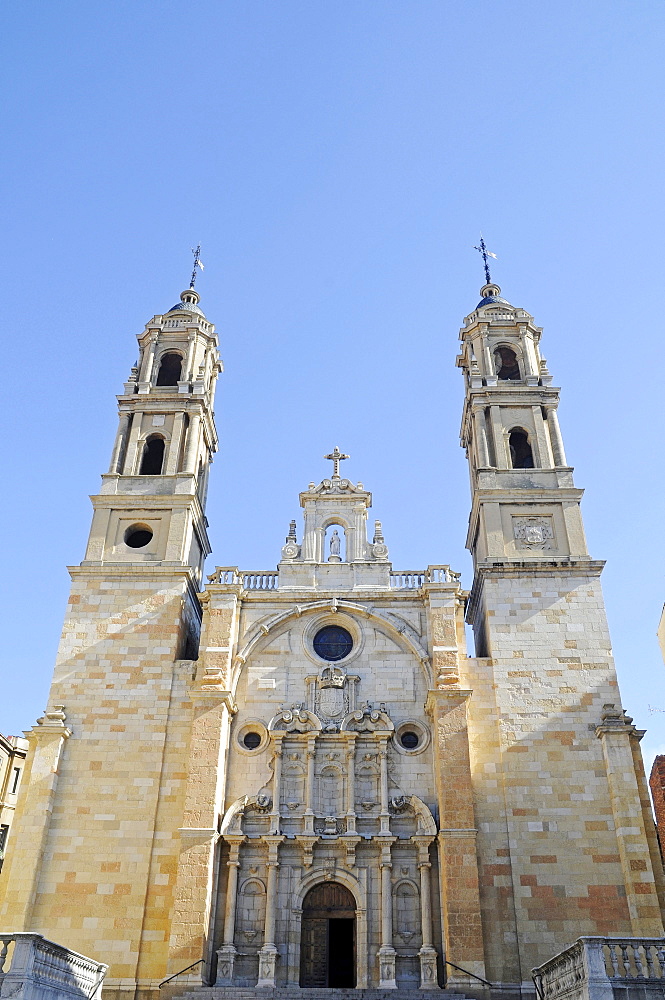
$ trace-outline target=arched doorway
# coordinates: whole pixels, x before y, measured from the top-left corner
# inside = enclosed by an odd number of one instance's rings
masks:
[[[356,983],[355,936],[355,901],[351,892],[342,885],[332,881],[318,884],[308,891],[302,904],[300,986],[307,988],[354,988]]]

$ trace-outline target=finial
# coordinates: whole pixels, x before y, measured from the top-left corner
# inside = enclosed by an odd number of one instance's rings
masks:
[[[351,456],[344,454],[342,454],[336,445],[332,453],[324,456],[324,459],[333,461],[334,467],[333,478],[339,478],[339,463],[343,460],[347,459]]]
[[[297,542],[296,527],[296,521],[291,519],[289,526],[289,531],[286,537],[286,541],[287,545],[290,541]]]
[[[486,284],[491,284],[491,278],[488,257],[498,260],[497,255],[487,250],[485,242],[482,233],[480,235],[480,245],[473,247],[482,255],[486,279]]]
[[[195,250],[193,247],[191,252],[194,254],[194,264],[189,287],[194,290],[197,274],[197,268],[204,269],[204,266],[200,259],[201,246],[199,243]]]

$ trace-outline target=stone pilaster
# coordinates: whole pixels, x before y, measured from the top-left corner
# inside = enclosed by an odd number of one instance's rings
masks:
[[[634,764],[631,742],[638,734],[632,724],[632,719],[612,704],[606,704],[604,708],[601,724],[595,731],[602,745],[610,791],[610,798],[632,932],[634,937],[659,937],[663,935],[663,926],[654,871],[651,858],[640,797],[640,791]]]
[[[439,853],[445,951],[447,959],[480,977],[485,976],[476,839],[468,739],[466,703],[471,692],[457,688],[430,691],[427,708],[433,720],[435,747],[435,764],[440,816]],[[459,972],[448,978],[456,983]]]
[[[57,788],[59,763],[66,741],[71,735],[71,730],[65,725],[66,717],[62,705],[56,705],[52,711],[46,713],[29,732],[24,733],[30,744],[23,781],[23,787],[14,822],[21,835],[15,838],[9,862],[3,873],[6,891],[0,913],[4,926],[18,932],[29,930],[44,851]]]

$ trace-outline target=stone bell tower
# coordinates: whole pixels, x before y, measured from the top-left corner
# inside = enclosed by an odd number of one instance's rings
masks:
[[[458,361],[466,379],[461,441],[468,455],[472,498],[467,544],[474,559],[474,580],[467,607],[467,619],[475,633],[478,674],[476,704],[480,704],[483,688],[493,704],[497,728],[477,720],[477,736],[497,744],[491,754],[492,781],[478,774],[478,829],[493,828],[487,804],[498,773],[506,810],[505,832],[496,831],[491,846],[516,895],[514,933],[520,942],[519,967],[495,972],[506,980],[528,979],[528,969],[537,963],[550,930],[558,943],[577,934],[619,933],[620,926],[633,935],[661,935],[662,867],[655,842],[639,746],[640,735],[621,708],[600,582],[603,563],[592,559],[587,551],[580,508],[582,492],[573,485],[573,469],[567,465],[557,417],[559,394],[540,351],[541,331],[529,313],[502,298],[499,286],[489,281],[481,290],[481,299],[460,330],[461,352]],[[484,908],[498,922],[498,878],[487,876]],[[490,848],[480,836],[480,854]]]
[[[2,924],[21,931],[38,930],[76,950],[92,954],[105,951],[121,925],[123,944],[117,976],[133,980],[150,974],[150,951],[168,932],[164,925],[164,900],[172,891],[167,873],[177,867],[185,779],[173,747],[187,737],[192,709],[187,690],[198,648],[201,610],[196,594],[201,590],[202,563],[210,550],[204,513],[208,470],[218,443],[213,420],[214,387],[221,367],[215,330],[200,308],[198,292],[191,286],[169,312],[152,317],[138,338],[140,356],[119,398],[119,424],[109,468],[93,503],[92,527],[82,563],[69,569],[73,581],[46,714],[29,733],[32,753],[11,865],[7,871]]]

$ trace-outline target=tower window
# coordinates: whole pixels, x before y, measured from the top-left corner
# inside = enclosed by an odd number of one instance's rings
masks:
[[[156,384],[159,386],[176,386],[181,377],[182,367],[182,356],[174,352],[168,352],[162,356]]]
[[[139,475],[160,475],[162,471],[165,447],[165,442],[163,438],[157,434],[148,438],[145,443],[141,463]]]
[[[520,380],[521,377],[515,351],[507,347],[498,347],[494,353],[497,375],[499,380]]]
[[[512,468],[516,469],[533,468],[534,464],[532,450],[526,432],[519,430],[512,430],[509,436],[509,445]]]
[[[134,524],[127,529],[124,536],[124,540],[126,545],[132,548],[143,548],[153,539],[153,532],[149,526],[144,524]]]

